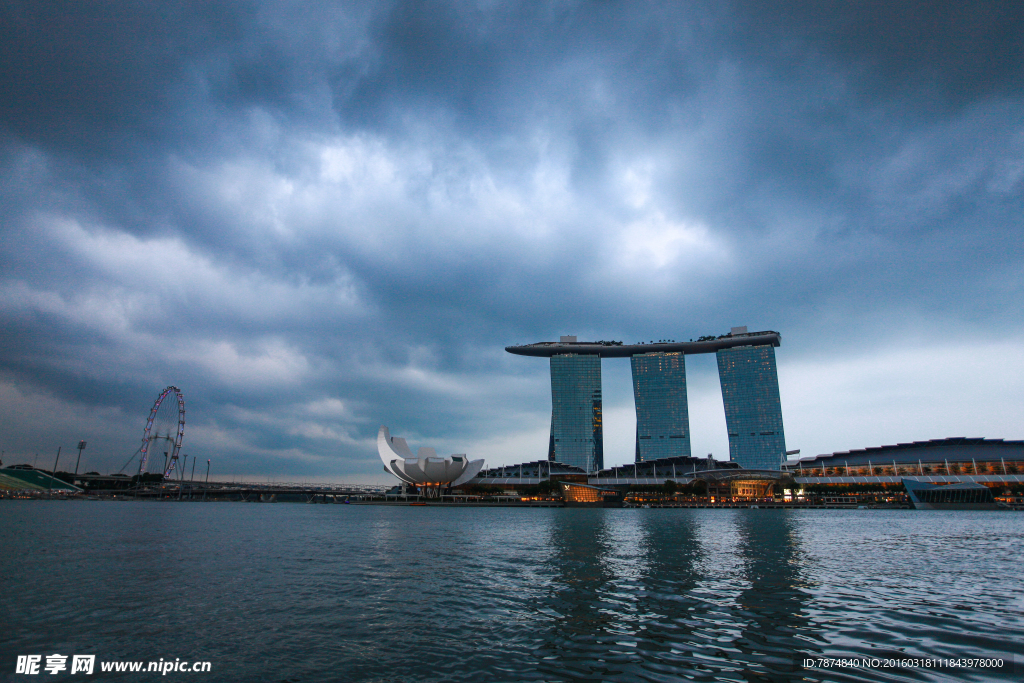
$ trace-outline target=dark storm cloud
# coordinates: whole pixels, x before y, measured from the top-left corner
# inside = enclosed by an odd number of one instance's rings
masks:
[[[906,101],[910,94],[913,106],[932,114],[994,95],[1016,98],[1023,81],[1024,43],[1020,31],[1024,18],[1024,10],[1013,3],[984,3],[974,6],[956,2],[838,3],[827,7],[815,2],[791,2],[779,7],[756,2],[742,2],[737,4],[737,34],[742,36],[742,51],[748,58],[759,61],[781,76],[806,64],[807,59],[817,56],[848,67],[851,77],[865,99],[888,98],[891,105]]]
[[[863,339],[885,349],[945,334],[933,357],[947,359],[985,335],[1020,332],[1024,127],[1020,124],[1024,18],[1010,3],[957,4],[669,3],[637,6],[625,3],[377,3],[312,9],[300,4],[206,3],[199,5],[7,2],[0,11],[0,168],[2,375],[11,452],[28,452],[42,439],[70,440],[96,432],[114,456],[137,445],[143,413],[163,385],[179,384],[188,396],[192,449],[222,454],[234,472],[303,474],[373,473],[371,439],[378,425],[460,452],[476,444],[503,458],[540,456],[547,409],[545,365],[506,355],[501,347],[570,333],[631,341],[716,333],[740,323],[783,330],[792,377],[812,377],[822,355],[863,354]],[[870,445],[872,431],[839,443],[794,410],[786,432],[819,450]],[[991,426],[1002,437],[1021,415],[1020,386],[999,389],[1009,410]],[[936,419],[915,416],[908,439],[946,436]],[[830,361],[836,385],[865,370]],[[44,434],[35,417],[51,409],[62,414]],[[808,381],[790,390],[799,407],[814,392]]]
[[[242,28],[237,14],[214,3],[185,11],[160,3],[137,3],[129,7],[118,3],[6,3],[4,9],[2,66],[5,76],[3,90],[3,123],[15,135],[67,152],[104,155],[123,154],[150,135],[164,139],[182,131],[148,124],[163,120],[167,112],[178,109],[182,83],[188,77],[190,56],[202,56],[220,41],[227,40]]]

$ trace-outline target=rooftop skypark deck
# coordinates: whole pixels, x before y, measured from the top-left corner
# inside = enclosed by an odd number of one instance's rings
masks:
[[[573,336],[557,342],[541,342],[532,344],[504,347],[507,352],[518,355],[538,357],[549,357],[565,354],[598,355],[602,357],[629,357],[637,354],[675,352],[687,354],[713,353],[723,349],[746,346],[769,346],[777,347],[781,345],[781,335],[773,330],[748,333],[732,333],[713,338],[702,337],[697,341],[678,342],[674,341],[636,344],[625,344],[613,341],[577,342]]]

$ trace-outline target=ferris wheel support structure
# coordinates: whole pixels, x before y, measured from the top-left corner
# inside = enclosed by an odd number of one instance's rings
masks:
[[[172,451],[172,457],[168,459],[167,469],[162,476],[167,477],[173,465],[177,460],[182,441],[185,423],[185,407],[183,395],[176,386],[168,386],[159,396],[151,409],[144,433],[141,449],[139,474],[140,478],[145,473],[148,460],[148,449],[152,438],[151,433],[157,413],[164,399],[173,391],[177,399],[179,416],[177,432]]]

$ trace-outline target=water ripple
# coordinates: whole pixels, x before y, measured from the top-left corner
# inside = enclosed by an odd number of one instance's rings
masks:
[[[215,669],[202,680],[335,681],[780,681],[1015,680],[1012,672],[900,670],[803,670],[804,657],[1012,657],[1024,638],[1024,602],[1018,584],[1024,517],[1010,513],[744,510],[453,509],[302,505],[21,502],[0,502],[3,590],[0,594],[0,613],[10,615],[0,648],[2,673],[12,680],[16,654],[95,653],[100,660],[209,659]]]

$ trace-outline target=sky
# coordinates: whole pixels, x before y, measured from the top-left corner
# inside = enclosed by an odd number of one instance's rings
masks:
[[[734,325],[782,333],[777,359],[787,447],[807,455],[949,436],[1024,439],[1024,4],[1004,2],[343,2],[7,2],[0,4],[0,443],[4,465],[26,462],[49,468],[59,447],[64,470],[83,438],[82,471],[117,472],[137,452],[152,403],[167,385],[181,389],[187,408],[182,454],[212,462],[213,477],[284,481],[388,482],[374,448],[380,424],[411,442],[501,465],[545,458],[551,405],[547,360],[509,355],[503,347],[563,336],[632,342],[723,334]],[[687,362],[693,452],[726,459],[728,446],[714,355],[698,355]],[[635,419],[628,360],[603,360],[605,465],[632,462]],[[177,422],[162,406],[157,421]]]

